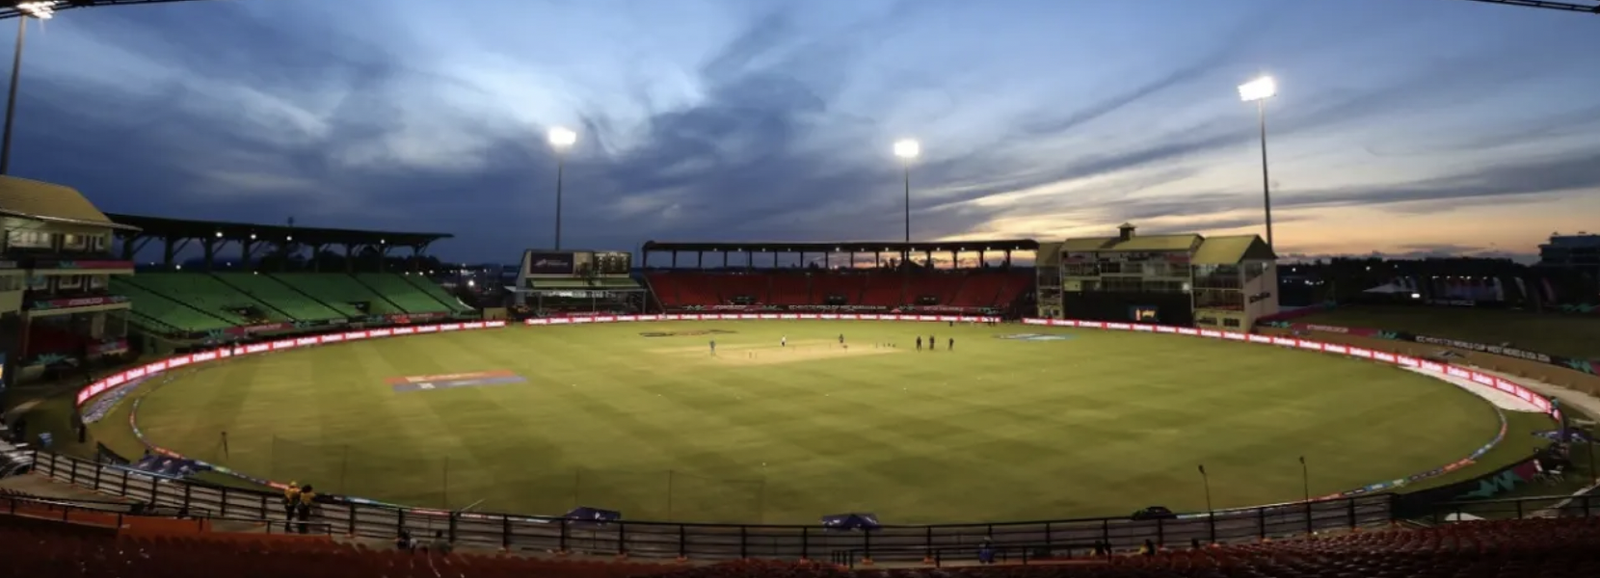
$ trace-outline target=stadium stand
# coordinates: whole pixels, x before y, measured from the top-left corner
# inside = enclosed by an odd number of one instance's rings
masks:
[[[133,305],[131,320],[134,324],[153,330],[163,332],[173,329],[186,332],[200,332],[236,326],[234,322],[208,313],[188,304],[149,290],[120,278],[113,278],[110,282],[110,287],[113,292],[129,297]]]
[[[406,275],[401,278],[432,298],[444,304],[448,310],[457,313],[469,313],[475,311],[473,308],[463,303],[456,297],[446,292],[444,288],[425,277],[420,275]]]
[[[407,313],[433,313],[454,311],[447,304],[406,280],[404,276],[391,273],[360,273],[355,275],[356,279]]]
[[[133,285],[182,303],[235,325],[246,325],[291,320],[282,312],[267,306],[249,295],[243,294],[213,276],[201,274],[167,273],[147,273],[120,280],[124,284]]]
[[[820,301],[812,301],[810,293],[810,278],[805,275],[788,272],[768,273],[770,285],[770,298],[769,303],[776,305],[799,305],[820,304]]]
[[[1020,298],[1030,287],[1032,273],[1026,270],[989,269],[916,271],[909,274],[902,271],[880,270],[861,271],[812,269],[803,272],[782,270],[742,272],[652,271],[645,275],[660,301],[666,308],[733,304],[742,297],[753,303],[785,306],[830,305],[829,296],[844,297],[844,304],[890,308],[913,305],[971,308],[1003,308]]]
[[[221,282],[244,294],[249,295],[269,307],[297,321],[317,321],[333,319],[344,319],[345,315],[299,291],[270,276],[253,273],[234,272],[214,274]]]
[[[1247,577],[1264,578],[1485,578],[1508,577],[1543,578],[1577,578],[1593,575],[1600,560],[1600,517],[1466,522],[1417,530],[1392,530],[1251,544],[1154,552],[1150,555],[1114,556],[1102,559],[1046,559],[1018,565],[1022,552],[1011,552],[1010,564],[929,568],[846,571],[835,565],[756,560],[741,561],[685,569],[665,575],[674,578],[699,578],[883,576],[898,578],[993,578],[1016,577],[1158,578],[1170,577],[1203,578]],[[977,558],[974,548],[969,549],[967,561]]]
[[[349,317],[359,317],[371,314],[387,314],[404,312],[401,308],[349,275],[306,273],[280,273],[272,276],[277,279]],[[366,310],[362,309],[358,304],[365,304]]]

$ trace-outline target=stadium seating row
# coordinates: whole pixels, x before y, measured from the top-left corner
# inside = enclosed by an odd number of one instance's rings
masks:
[[[902,272],[888,271],[842,271],[820,270],[759,272],[660,271],[648,273],[647,278],[664,308],[754,303],[776,305],[857,305],[891,307],[911,305],[934,305],[969,308],[1001,308],[1009,305],[1024,294],[1033,283],[1029,272],[992,269]]]
[[[270,323],[343,319],[372,315],[468,312],[472,310],[426,278],[389,274],[343,274],[297,273],[266,275],[250,273],[149,273],[128,277],[114,277],[110,284],[111,291],[131,298],[133,322],[164,334],[172,331],[199,332]]]
[[[1108,558],[1034,560],[1032,564],[974,565],[970,561],[940,568],[865,569],[852,572],[832,564],[752,560],[695,566],[678,563],[616,562],[577,558],[535,558],[378,550],[319,537],[197,532],[188,534],[120,535],[116,529],[45,521],[0,514],[0,543],[7,546],[0,576],[144,577],[149,576],[312,577],[406,576],[600,578],[631,576],[669,576],[675,578],[811,577],[858,576],[905,578],[974,578],[1063,576],[1097,578],[1188,577],[1322,578],[1367,577],[1400,578],[1577,578],[1591,575],[1600,559],[1600,517],[1469,522],[1415,530],[1399,529],[1241,545],[1205,547]]]

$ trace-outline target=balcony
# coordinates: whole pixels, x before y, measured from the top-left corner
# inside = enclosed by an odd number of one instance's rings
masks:
[[[129,308],[131,304],[129,296],[105,293],[74,293],[42,294],[30,291],[23,299],[24,310],[35,316],[80,313]]]

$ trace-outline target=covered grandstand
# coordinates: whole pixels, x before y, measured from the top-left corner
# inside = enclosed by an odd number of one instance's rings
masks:
[[[646,242],[642,248],[646,278],[662,310],[835,310],[1010,314],[1016,316],[1028,311],[1036,280],[1032,268],[1013,264],[1013,256],[1018,253],[1035,254],[1040,244],[1032,239],[925,243],[846,242],[828,243],[690,243]],[[667,254],[667,267],[652,266],[651,254]],[[681,263],[681,256],[694,254],[693,264]],[[1001,259],[992,266],[987,258],[997,254]]]
[[[126,261],[134,261],[158,243],[161,257],[136,275],[113,278],[108,290],[132,301],[129,322],[146,336],[178,344],[199,341],[242,340],[260,336],[322,330],[344,325],[383,325],[477,315],[475,310],[431,280],[422,267],[424,251],[432,244],[451,235],[325,228],[223,222],[112,214],[109,218],[127,227],[116,235],[117,246],[112,249]],[[394,270],[389,253],[408,248],[410,253],[401,272]],[[183,255],[197,247],[201,256],[184,267]]]

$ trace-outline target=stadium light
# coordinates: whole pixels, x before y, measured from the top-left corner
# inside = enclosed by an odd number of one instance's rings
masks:
[[[18,29],[16,40],[4,121],[3,134],[0,134],[0,175],[9,175],[9,170],[15,110],[17,98],[26,27],[30,18],[42,20],[53,18],[55,8],[59,2],[55,0],[25,2],[15,5],[22,17],[18,18]]]
[[[1275,248],[1271,213],[1270,184],[1268,168],[1267,142],[1265,116],[1265,101],[1277,95],[1277,84],[1272,76],[1263,76],[1254,80],[1238,86],[1238,92],[1242,102],[1256,102],[1258,110],[1258,121],[1261,146],[1264,212],[1266,235],[1266,241],[1269,247]]]
[[[564,161],[567,151],[576,143],[577,135],[574,131],[559,127],[549,129],[548,140],[556,152],[557,160],[556,203],[555,241],[554,248],[558,251],[561,247],[562,225],[562,194],[564,170]]]
[[[912,161],[920,156],[921,150],[920,143],[916,140],[907,138],[899,140],[893,144],[893,154],[902,160],[904,180],[904,194],[905,198],[904,205],[904,243],[910,243],[910,199],[909,168]],[[909,259],[909,247],[902,252],[902,267]]]

